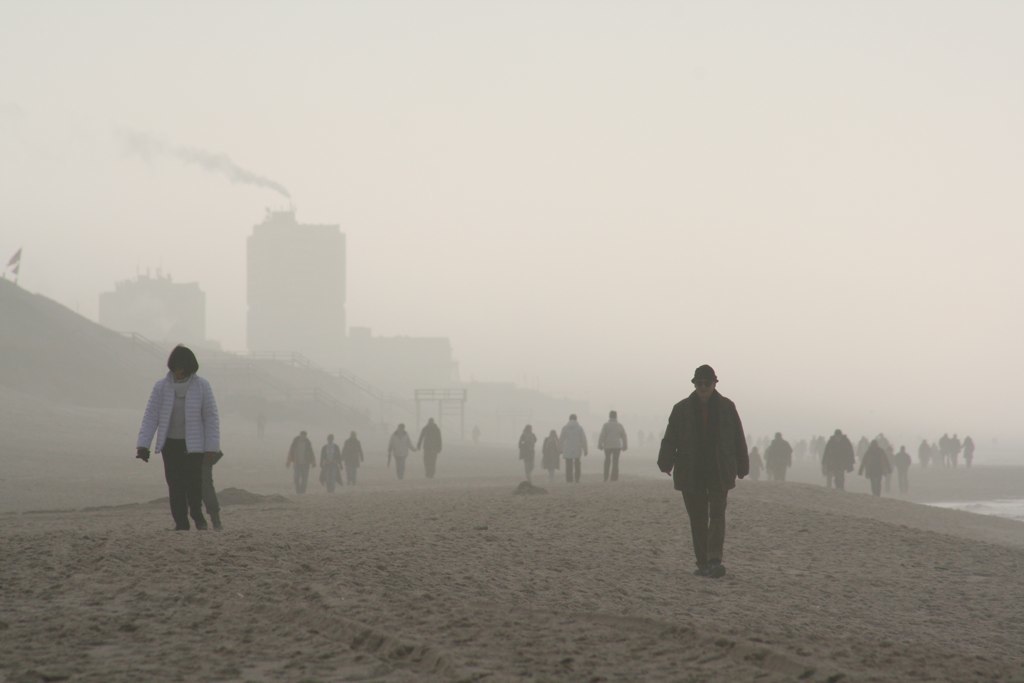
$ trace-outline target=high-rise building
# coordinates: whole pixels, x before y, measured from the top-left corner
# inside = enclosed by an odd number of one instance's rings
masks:
[[[247,345],[250,352],[299,352],[324,365],[337,367],[346,331],[346,248],[345,237],[338,225],[299,224],[294,210],[268,211],[263,223],[255,226],[247,242]]]
[[[157,271],[156,276],[140,275],[134,279],[116,283],[114,291],[101,293],[99,299],[99,324],[116,331],[138,333],[156,342],[200,344],[206,341],[205,319],[206,309],[206,296],[197,283],[174,283],[170,276]]]

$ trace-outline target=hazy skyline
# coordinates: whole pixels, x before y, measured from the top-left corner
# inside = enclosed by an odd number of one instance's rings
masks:
[[[710,362],[752,431],[938,434],[944,431],[1018,438],[1016,389],[1024,382],[1021,256],[1024,209],[1017,197],[1024,112],[1024,5],[984,2],[404,3],[248,3],[6,2],[0,11],[0,259],[24,246],[21,284],[96,319],[99,293],[149,267],[198,283],[207,294],[207,333],[230,350],[245,346],[245,239],[268,208],[289,203],[274,186],[231,183],[225,163],[287,189],[303,223],[339,223],[347,238],[348,322],[377,333],[450,337],[464,379],[509,380],[590,401],[595,412],[663,414],[687,392],[693,367]],[[125,130],[194,155],[155,154],[148,159],[125,149]]]

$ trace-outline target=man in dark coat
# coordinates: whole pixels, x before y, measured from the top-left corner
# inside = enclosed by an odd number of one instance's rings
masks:
[[[421,431],[416,448],[418,450],[422,447],[424,460],[426,478],[434,478],[436,468],[437,458],[442,449],[442,435],[439,427],[431,417]]]
[[[872,495],[877,497],[881,495],[881,482],[884,475],[891,474],[892,469],[887,455],[880,445],[876,441],[872,441],[864,456],[858,473],[865,476],[869,479],[871,485]]]
[[[316,467],[316,460],[311,442],[308,438],[306,431],[301,431],[299,435],[294,438],[290,447],[285,467],[293,467],[293,476],[296,494],[305,494],[310,467]]]
[[[709,364],[696,368],[693,379],[695,391],[673,406],[658,457],[659,470],[673,477],[675,489],[681,491],[690,522],[698,576],[718,578],[726,573],[722,563],[725,529],[725,513],[728,491],[735,487],[735,480],[746,476],[749,471],[749,460],[743,428],[735,404],[716,391],[717,377]]]
[[[845,478],[845,473],[853,471],[855,464],[855,455],[852,443],[846,435],[842,433],[840,429],[836,429],[825,446],[822,458],[822,470],[826,480],[826,488],[832,488],[833,482],[837,490],[844,490]]]
[[[765,452],[764,458],[766,467],[770,478],[775,481],[785,481],[788,468],[792,465],[792,458],[793,450],[791,445],[782,437],[781,433],[777,432],[773,440],[769,445]]]

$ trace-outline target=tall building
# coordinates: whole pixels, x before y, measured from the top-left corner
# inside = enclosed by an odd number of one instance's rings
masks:
[[[268,211],[263,223],[255,226],[247,242],[247,345],[250,352],[299,352],[328,367],[337,367],[346,333],[345,299],[346,248],[345,237],[338,225],[299,224],[294,210]]]
[[[116,283],[114,291],[101,293],[99,300],[99,321],[101,325],[119,332],[136,332],[156,342],[196,344],[206,342],[205,318],[206,312],[206,301],[205,294],[196,283],[174,283],[170,276],[157,271],[156,276],[140,275],[135,279]]]

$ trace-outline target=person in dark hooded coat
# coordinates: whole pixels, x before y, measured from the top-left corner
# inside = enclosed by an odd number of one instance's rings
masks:
[[[887,474],[891,474],[892,468],[888,456],[879,444],[873,439],[864,455],[858,473],[867,477],[870,482],[873,496],[880,497],[882,478]]]

